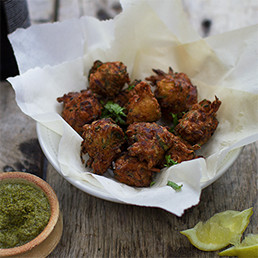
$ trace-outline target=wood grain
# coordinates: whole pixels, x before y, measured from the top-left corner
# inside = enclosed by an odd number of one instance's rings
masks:
[[[43,174],[45,159],[38,142],[36,132],[35,121],[26,115],[20,110],[15,101],[15,94],[13,89],[9,83],[5,82],[1,82],[0,89],[0,163],[0,171],[15,171],[30,172],[39,175]]]
[[[217,257],[217,252],[203,252],[193,247],[187,239],[179,233],[182,230],[192,227],[201,220],[205,221],[211,217],[215,213],[230,209],[237,210],[242,210],[250,207],[254,207],[254,212],[249,225],[245,233],[258,233],[258,224],[257,181],[258,177],[257,166],[258,147],[257,144],[251,144],[243,148],[242,152],[237,160],[223,176],[212,185],[203,190],[199,205],[187,210],[181,218],[160,209],[133,206],[113,203],[95,198],[77,189],[66,181],[49,165],[47,180],[56,192],[60,201],[62,211],[64,215],[64,229],[63,236],[59,245],[49,257],[165,257]]]
[[[245,1],[237,0],[215,0],[217,1],[209,0],[183,0],[184,7],[188,15],[190,21],[197,32],[202,36],[214,35],[228,31],[237,29],[252,25],[258,23],[258,4],[256,0],[249,0]],[[203,23],[204,20],[208,20],[212,22],[210,28],[208,35],[204,32]]]
[[[28,0],[28,6],[31,22],[33,24],[37,24],[49,22],[52,22],[56,20],[55,16],[56,12],[56,1],[58,0]]]
[[[161,209],[142,207],[113,203],[93,197],[77,189],[60,176],[49,163],[47,167],[47,180],[57,194],[63,214],[64,225],[62,238],[59,244],[49,257],[179,257],[218,257],[216,252],[202,252],[194,247],[179,231],[192,227],[201,220],[206,221],[215,213],[230,209],[242,210],[253,206],[254,213],[245,234],[250,233],[258,233],[258,206],[257,202],[258,190],[258,142],[245,146],[236,161],[223,176],[214,183],[202,191],[199,205],[188,209],[182,217],[177,217]],[[0,170],[23,170],[29,172],[33,172],[44,169],[46,162],[38,144],[34,121],[22,113],[16,105],[14,92],[8,83],[1,83],[0,92]],[[183,0],[184,4],[190,20],[195,28],[203,36],[211,35],[257,22],[258,3],[252,0],[244,1],[236,1],[232,0],[222,1],[214,9],[211,0]],[[106,15],[113,17],[120,11],[118,5],[114,8],[118,1],[96,0],[28,0],[31,15],[32,23],[39,23],[53,21],[57,18],[63,20],[84,15],[91,15],[102,19]],[[204,35],[202,23],[205,18],[212,20],[212,24],[208,32]],[[234,8],[229,18],[228,13],[233,4]],[[100,9],[106,11],[101,13]]]

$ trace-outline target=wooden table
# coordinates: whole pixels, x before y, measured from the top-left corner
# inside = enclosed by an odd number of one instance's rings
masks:
[[[258,204],[257,200],[258,192],[258,141],[243,148],[241,153],[236,161],[220,179],[202,191],[200,202],[198,206],[188,209],[182,217],[177,217],[161,209],[140,207],[113,203],[93,197],[79,190],[63,179],[47,161],[42,152],[39,145],[35,128],[35,121],[23,114],[16,105],[14,91],[8,83],[1,82],[0,93],[0,171],[19,171],[34,172],[41,171],[45,173],[47,182],[51,185],[57,194],[63,214],[64,226],[63,235],[59,244],[49,257],[217,257],[217,252],[203,252],[193,247],[190,243],[179,231],[192,227],[201,220],[207,220],[215,213],[230,209],[242,210],[253,206],[254,213],[245,233],[258,233]],[[193,2],[185,0],[184,5],[191,21],[196,29],[204,36],[236,28],[242,26],[257,23],[258,11],[258,1],[216,1],[216,9],[212,1],[197,0]],[[86,14],[102,18],[114,16],[120,9],[116,1],[105,1],[95,1],[41,0],[35,1],[29,0],[29,5],[32,23],[38,23],[50,21],[61,20]]]

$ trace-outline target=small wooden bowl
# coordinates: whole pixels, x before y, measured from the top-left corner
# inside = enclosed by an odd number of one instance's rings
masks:
[[[48,223],[44,230],[35,238],[29,242],[21,246],[5,249],[0,249],[0,257],[41,257],[45,257],[51,253],[59,242],[62,234],[63,227],[62,214],[60,213],[59,204],[57,197],[50,185],[40,178],[31,174],[22,172],[5,172],[0,174],[0,181],[13,182],[24,182],[32,185],[42,190],[46,195],[49,201],[50,206],[51,210],[51,215]]]

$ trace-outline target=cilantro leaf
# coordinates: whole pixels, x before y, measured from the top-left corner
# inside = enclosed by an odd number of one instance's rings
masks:
[[[170,115],[171,115],[173,119],[173,123],[170,129],[168,130],[171,132],[173,132],[174,129],[178,123],[178,114],[170,113]]]
[[[163,165],[166,167],[168,167],[178,164],[178,162],[173,160],[172,158],[171,160],[171,155],[166,155],[165,157],[166,163]]]
[[[125,120],[122,118],[127,116],[126,115],[124,112],[124,108],[117,104],[111,101],[108,101],[104,106],[104,111],[103,109],[101,117],[103,118],[107,118],[109,117],[113,119],[116,123],[125,124]]]
[[[175,190],[177,191],[181,190],[181,189],[183,185],[181,185],[183,184],[179,185],[172,181],[168,181],[167,185],[171,187]]]
[[[127,89],[129,91],[135,88],[135,86],[141,82],[141,80],[134,80],[133,83],[130,84]]]
[[[150,186],[152,186],[157,182],[154,181],[153,180],[150,184]]]
[[[129,91],[133,89],[135,89],[133,88],[137,85],[134,84],[130,84],[132,85],[128,85],[130,86],[126,89]]]

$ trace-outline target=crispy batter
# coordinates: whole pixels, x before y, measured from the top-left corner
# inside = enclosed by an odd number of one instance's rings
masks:
[[[181,162],[197,158],[194,151],[195,150],[200,147],[198,146],[192,147],[191,145],[186,142],[181,138],[177,136],[174,136],[174,140],[172,145],[170,149],[166,152],[166,156],[170,156],[170,157],[173,161],[177,163],[181,163]],[[164,165],[165,163],[165,159],[163,163]]]
[[[150,186],[154,173],[159,172],[162,167],[197,158],[195,150],[208,141],[218,126],[218,122],[216,118],[216,114],[222,102],[215,96],[215,101],[204,100],[197,104],[197,90],[185,73],[174,73],[170,66],[168,74],[158,69],[153,69],[155,75],[145,78],[156,88],[153,94],[150,85],[146,81],[134,80],[127,89],[122,90],[125,84],[130,82],[126,66],[121,62],[103,62],[96,60],[88,74],[89,90],[84,90],[80,92],[71,92],[56,100],[65,104],[61,115],[83,138],[80,155],[84,164],[84,154],[88,154],[89,158],[85,164],[93,169],[93,173],[103,175],[114,163],[114,177],[119,181],[131,186],[141,187]],[[161,113],[173,123],[174,127],[169,128],[173,133],[169,132],[168,128],[154,123],[161,118]],[[128,127],[125,135],[122,129]],[[113,121],[120,122],[121,128]],[[126,124],[122,119],[126,117]],[[99,117],[113,117],[101,119]]]
[[[81,158],[83,162],[82,155],[88,153],[89,157],[90,157],[86,165],[93,168],[93,173],[103,175],[111,165],[112,162],[121,151],[120,148],[125,141],[125,136],[122,130],[119,126],[115,124],[113,120],[109,118],[105,118],[100,120],[95,121],[91,124],[87,124],[83,127],[84,131],[82,137],[83,137],[83,141],[81,145]]]
[[[102,107],[95,95],[89,90],[83,90],[80,92],[71,92],[60,97],[56,99],[59,103],[63,102],[64,104],[63,110],[61,115],[68,124],[76,131],[81,135],[83,130],[82,128],[86,123],[90,123],[94,120],[98,119],[101,114]]]
[[[150,123],[140,122],[138,123],[134,123],[129,126],[126,132],[130,146],[129,145],[128,151],[130,156],[136,156],[141,161],[147,161],[149,169],[159,164],[163,161],[165,153],[173,144],[173,134],[169,132],[166,128],[155,123]]]
[[[93,64],[93,65],[89,71],[88,78],[88,82],[90,79],[90,75],[96,72],[99,67],[104,63],[99,60],[96,60]]]
[[[152,181],[153,176],[154,172],[160,172],[160,170],[155,168],[153,168],[149,169],[146,162],[144,161],[140,161],[135,157],[130,156],[126,153],[116,160],[115,165],[114,174],[116,179],[122,183],[124,183],[131,186],[142,187],[149,186]]]
[[[114,100],[114,102],[125,108],[125,112],[127,115],[127,119],[126,124],[130,124],[134,122],[153,122],[159,120],[161,117],[161,110],[159,104],[152,91],[148,83],[143,81],[136,80],[132,83],[131,83],[127,89],[123,90],[119,93]]]
[[[151,81],[152,85],[157,86],[154,92],[155,96],[158,100],[161,107],[162,113],[167,119],[172,120],[171,114],[180,114],[189,110],[193,104],[197,103],[197,90],[196,86],[193,86],[190,80],[186,74],[182,73],[174,73],[171,67],[169,67],[169,71],[170,72],[166,73],[158,69],[152,69],[156,74],[155,76],[151,76],[145,79]]]
[[[102,96],[107,97],[111,97],[111,98],[117,95],[121,90],[125,84],[125,83],[129,83],[129,75],[128,75],[126,66],[121,62],[117,61],[118,62],[111,62],[101,63],[99,60],[97,64],[96,61],[90,71],[89,78],[89,88],[95,93]]]
[[[161,112],[159,104],[157,100],[152,92],[149,84],[143,81],[141,82],[135,86],[133,90],[135,94],[130,98],[128,102],[125,106],[127,111],[127,119],[126,124],[130,124],[134,122],[153,122],[159,120],[161,117]]]
[[[179,120],[179,124],[175,128],[175,134],[179,135],[186,141],[193,145],[197,144],[201,146],[208,141],[213,134],[216,129],[218,125],[218,121],[216,118],[216,113],[221,105],[221,101],[215,96],[215,101],[212,102],[208,100],[203,100],[199,103],[193,105],[190,111],[184,114],[184,116]]]
[[[134,80],[127,88],[121,91],[120,92],[114,99],[114,102],[118,104],[122,107],[124,107],[128,102],[131,97],[136,94],[135,90],[135,86],[140,83],[141,83],[141,80]]]

